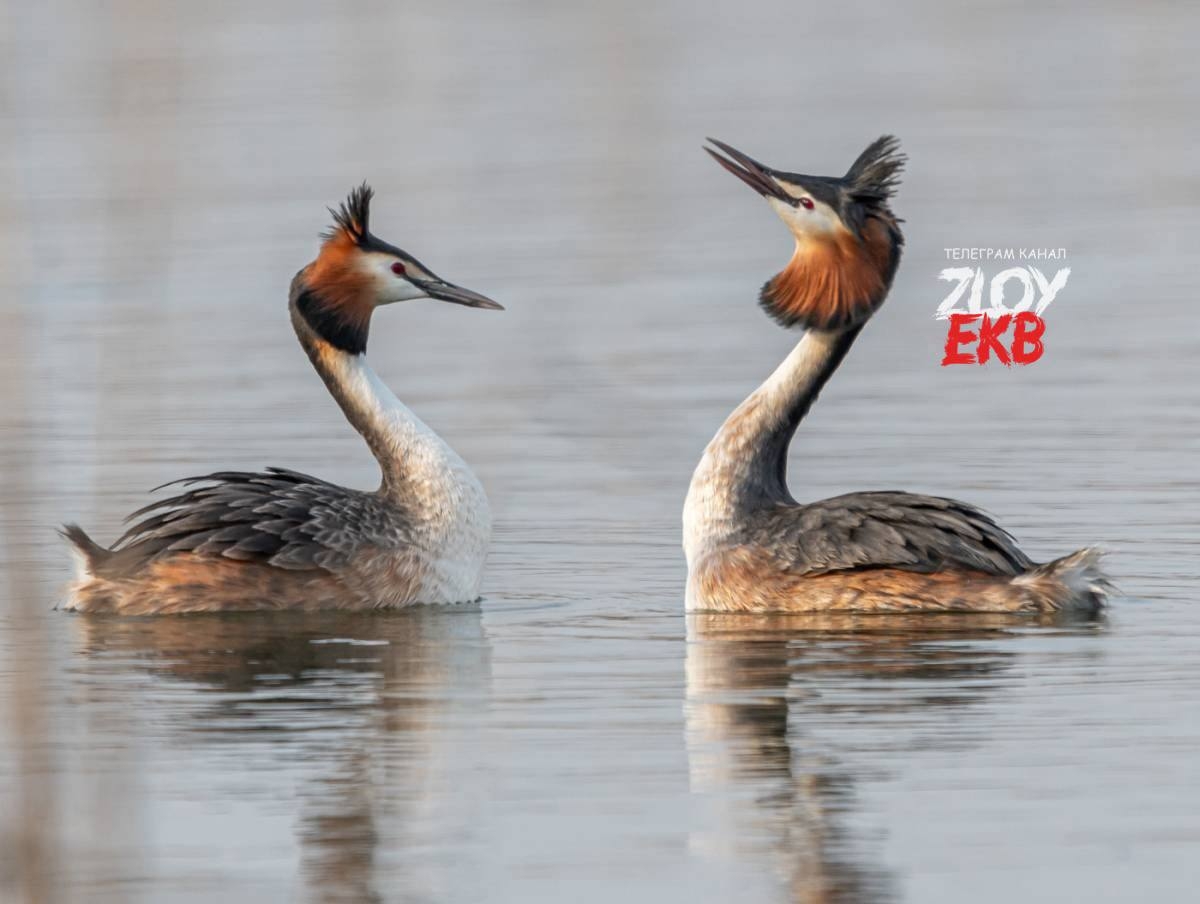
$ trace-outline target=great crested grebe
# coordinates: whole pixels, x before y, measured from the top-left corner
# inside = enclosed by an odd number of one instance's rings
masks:
[[[787,266],[761,288],[761,305],[780,325],[806,329],[798,344],[771,376],[732,413],[709,444],[692,478],[683,513],[684,547],[688,565],[687,609],[699,611],[934,610],[995,611],[1095,610],[1102,605],[1112,586],[1100,568],[1098,550],[1084,549],[1046,564],[1035,564],[989,516],[962,501],[900,492],[855,493],[806,504],[796,503],[785,485],[788,447],[795,430],[869,318],[885,300],[899,261],[904,238],[889,205],[905,161],[895,137],[883,136],[867,147],[842,178],[811,176],[771,170],[726,144],[709,139],[724,155],[705,149],[725,168],[762,195],[794,234],[796,251]]]
[[[410,255],[369,232],[369,207],[374,192],[364,183],[337,210],[317,257],[292,280],[289,303],[292,325],[308,357],[353,427],[361,434],[381,466],[382,484],[375,493],[353,490],[286,469],[271,468],[264,472],[221,472],[175,482],[191,487],[181,494],[152,503],[129,516],[138,519],[109,550],[98,545],[76,524],[61,530],[77,550],[80,570],[65,609],[135,614],[244,610],[400,607],[412,603],[453,603],[477,600],[491,529],[491,515],[483,488],[460,457],[391,393],[368,365],[365,355],[371,315],[377,306],[427,297],[475,308],[502,309],[490,299],[442,280]]]

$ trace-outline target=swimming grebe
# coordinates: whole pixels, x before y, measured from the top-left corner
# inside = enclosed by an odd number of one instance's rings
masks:
[[[899,261],[904,238],[889,205],[905,161],[895,137],[885,135],[870,145],[842,177],[818,177],[771,170],[729,146],[709,139],[724,155],[705,149],[724,167],[762,195],[794,234],[796,251],[787,266],[761,288],[761,305],[780,325],[806,329],[797,346],[771,376],[734,411],[708,445],[692,479],[683,512],[684,548],[688,564],[687,605],[688,610],[774,612],[830,610],[908,611],[912,610],[1033,611],[1100,608],[1111,588],[1094,549],[1084,549],[1046,564],[1035,564],[1018,547],[1011,536],[980,510],[955,500],[897,492],[854,493],[808,504],[794,502],[785,482],[788,447],[795,430],[871,316],[885,300]]]
[[[137,614],[243,610],[400,607],[412,603],[453,603],[477,600],[491,529],[491,517],[484,489],[460,457],[392,394],[368,365],[365,355],[371,315],[381,305],[427,297],[475,308],[502,309],[490,299],[442,280],[410,255],[369,232],[369,207],[374,192],[364,183],[336,211],[317,258],[295,275],[288,300],[292,324],[305,352],[353,427],[362,435],[381,466],[382,484],[375,493],[353,490],[286,469],[270,468],[265,472],[221,472],[175,482],[192,487],[181,494],[149,504],[129,517],[138,519],[110,550],[98,545],[76,524],[61,531],[73,543],[81,566],[65,609]]]

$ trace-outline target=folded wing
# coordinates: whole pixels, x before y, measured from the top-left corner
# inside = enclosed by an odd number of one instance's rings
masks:
[[[1015,576],[1035,566],[1017,546],[1013,538],[981,510],[956,500],[899,492],[867,492],[844,495],[805,505],[780,505],[754,515],[749,526],[753,543],[775,551],[789,570],[803,575],[862,568],[887,567],[924,573],[957,569],[1001,576]]]
[[[408,520],[401,511],[375,494],[353,490],[282,468],[270,468],[265,472],[220,472],[167,484],[191,487],[183,493],[152,503],[129,516],[136,520],[114,546],[104,569],[129,572],[165,556],[187,553],[261,562],[284,569],[336,571],[346,566],[355,555],[369,549],[395,549],[411,543]]]

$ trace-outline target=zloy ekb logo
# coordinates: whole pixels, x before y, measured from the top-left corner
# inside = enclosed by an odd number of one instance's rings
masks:
[[[1046,329],[1042,314],[1067,283],[1071,270],[1065,266],[1050,277],[1035,265],[1006,267],[988,278],[983,267],[952,267],[941,270],[938,279],[956,284],[937,308],[936,319],[950,321],[941,366],[961,364],[986,364],[993,357],[1005,366],[1031,364],[1041,358],[1045,350],[1043,339]],[[977,261],[1066,260],[1066,248],[945,248],[947,259]],[[985,287],[988,291],[988,308],[982,307]],[[1022,296],[1014,304],[1006,300],[1013,298],[1019,290]]]

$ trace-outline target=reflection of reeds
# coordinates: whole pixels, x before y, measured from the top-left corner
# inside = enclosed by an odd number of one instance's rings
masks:
[[[692,839],[706,857],[736,856],[748,850],[766,854],[791,900],[808,904],[889,900],[895,895],[894,880],[847,827],[853,807],[857,770],[820,739],[812,724],[824,716],[860,726],[876,718],[896,734],[889,747],[902,751],[907,740],[895,721],[896,713],[912,712],[916,719],[943,719],[968,707],[988,691],[982,679],[1007,670],[1015,654],[989,645],[963,646],[972,642],[1001,639],[1022,628],[1073,625],[1079,617],[1034,617],[1006,614],[899,614],[814,613],[793,615],[703,614],[688,616],[686,725],[692,791],[710,798],[718,810],[708,830]],[[825,698],[828,689],[844,691],[835,702]],[[854,692],[865,680],[873,685],[871,693]],[[929,694],[928,682],[940,692]]]

